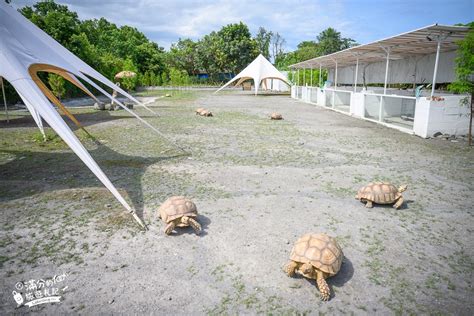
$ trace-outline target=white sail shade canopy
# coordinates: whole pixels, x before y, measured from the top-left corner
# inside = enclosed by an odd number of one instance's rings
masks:
[[[280,80],[289,85],[291,85],[286,77],[279,71],[261,54],[243,70],[223,86],[215,92],[218,92],[236,81],[236,86],[241,84],[245,81],[252,79],[254,82],[255,95],[257,95],[259,87],[263,80],[264,83],[266,79],[275,79]]]
[[[56,105],[77,124],[77,122],[48,88],[38,78],[37,73],[41,71],[55,73],[63,77],[95,99],[95,97],[77,78],[81,79],[90,84],[122,107],[160,135],[159,131],[98,86],[92,79],[96,80],[121,94],[134,102],[147,108],[150,112],[154,112],[77,57],[24,17],[11,6],[4,1],[0,1],[0,76],[6,79],[15,89],[23,101],[39,128],[44,135],[42,120],[46,121],[49,125],[67,144],[123,206],[130,212],[141,226],[145,227],[142,221],[136,214],[134,209],[130,206],[104,173],[59,114],[50,102]]]

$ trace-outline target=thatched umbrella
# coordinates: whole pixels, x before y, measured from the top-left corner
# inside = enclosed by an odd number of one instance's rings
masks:
[[[136,76],[136,73],[131,71],[125,71],[127,70],[123,71],[122,71],[116,74],[114,77],[116,80],[119,79],[128,78],[132,78]]]
[[[116,74],[114,77],[116,81],[120,79],[128,78],[132,78],[136,76],[136,73],[131,71],[124,70]],[[114,90],[112,96],[114,98],[118,97],[117,96],[117,91]],[[112,109],[114,105],[114,103],[113,99],[111,103]],[[119,82],[115,83],[119,86],[121,86],[117,83]]]

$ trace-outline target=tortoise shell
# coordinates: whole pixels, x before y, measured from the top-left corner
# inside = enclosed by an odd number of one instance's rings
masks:
[[[327,273],[331,276],[335,275],[340,269],[343,257],[343,253],[341,248],[335,239],[323,233],[317,234],[306,234],[297,240],[290,254],[290,259],[299,263],[308,263],[323,272]]]
[[[378,204],[389,204],[393,203],[400,198],[401,194],[395,186],[389,183],[381,182],[373,182],[375,183],[370,183],[366,186],[362,187],[358,192],[357,199],[363,199],[374,202]]]
[[[272,113],[270,118],[273,120],[282,120],[283,118],[281,114],[276,112]]]
[[[162,204],[158,210],[159,215],[164,222],[169,223],[174,220],[180,217],[186,216],[191,217],[197,217],[197,208],[195,204],[190,200],[182,196],[174,196],[169,198]]]
[[[207,110],[204,110],[200,112],[201,117],[202,116],[211,117],[213,116],[212,112],[211,112]]]

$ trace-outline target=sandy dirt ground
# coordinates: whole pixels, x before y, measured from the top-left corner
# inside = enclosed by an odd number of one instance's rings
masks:
[[[50,129],[45,144],[30,117],[15,117],[9,125],[0,120],[0,314],[141,314],[446,314],[473,315],[474,227],[474,151],[463,142],[455,143],[438,139],[424,139],[294,100],[286,96],[254,96],[241,92],[226,92],[216,95],[207,92],[174,92],[170,98],[159,98],[152,106],[162,117],[156,117],[141,109],[136,110],[169,139],[162,138],[123,111],[97,112],[90,108],[72,109],[77,117],[100,144],[91,140],[80,130],[75,131],[105,172],[149,226],[149,231],[143,232],[93,175]],[[308,232],[324,232],[338,239],[345,256],[340,273],[328,280],[332,293],[330,302],[321,302],[315,282],[300,277],[290,278],[282,272],[297,237]],[[190,228],[180,229],[167,238],[163,233],[164,224],[156,217],[156,209],[171,195],[186,195],[196,202],[204,232],[198,237]],[[369,209],[353,198],[358,189],[373,179],[408,185],[401,210],[380,206]],[[24,299],[31,286],[28,280],[53,280],[62,302],[16,307],[12,291],[19,292]],[[209,108],[215,116],[208,118],[194,115],[196,107]],[[269,116],[274,110],[283,113],[284,121],[270,121]],[[184,154],[170,143],[176,142],[190,153]]]

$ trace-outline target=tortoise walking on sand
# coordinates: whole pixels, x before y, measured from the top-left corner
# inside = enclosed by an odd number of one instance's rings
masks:
[[[165,228],[165,234],[169,235],[177,227],[184,227],[191,226],[195,231],[198,235],[201,231],[201,225],[194,219],[197,218],[197,208],[195,204],[190,200],[182,196],[174,196],[169,198],[162,204],[158,210],[159,216],[167,225]]]
[[[283,118],[281,114],[276,112],[275,112],[271,114],[270,119],[273,120],[282,120]]]
[[[199,108],[195,110],[196,115],[200,115],[201,113],[202,112],[206,110],[203,108]]]
[[[336,274],[340,269],[343,258],[343,253],[341,248],[335,239],[323,233],[317,234],[306,234],[297,240],[290,254],[290,262],[285,266],[285,271],[291,278],[296,273],[300,274],[307,278],[315,279],[321,295],[321,299],[325,301],[329,300],[330,296],[330,289],[325,279]]]
[[[370,183],[366,186],[362,187],[358,192],[355,198],[362,202],[366,202],[366,208],[373,208],[373,203],[380,204],[394,204],[393,207],[398,210],[402,205],[404,201],[401,193],[407,189],[407,185],[403,185],[397,188],[393,185],[389,183],[383,182],[373,182],[375,183]]]
[[[211,117],[213,116],[212,112],[211,112],[207,110],[204,110],[200,112],[200,115],[203,116],[207,117]]]

